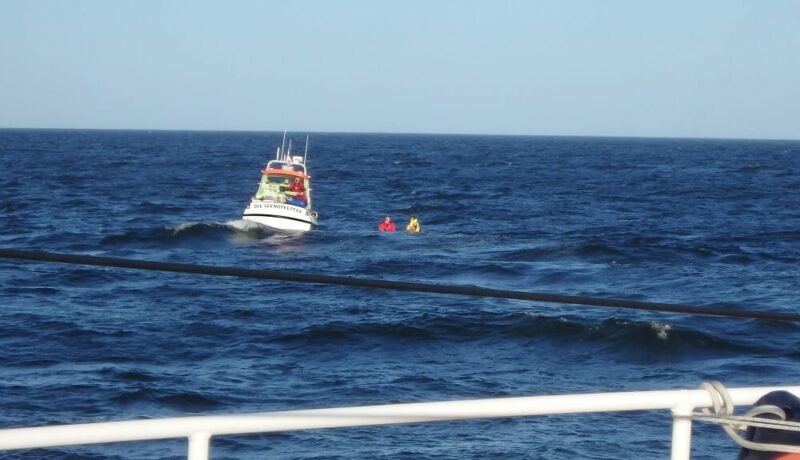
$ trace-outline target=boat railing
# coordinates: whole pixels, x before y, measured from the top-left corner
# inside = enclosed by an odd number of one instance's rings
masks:
[[[712,395],[704,389],[689,390],[641,391],[498,398],[415,403],[227,415],[216,415],[90,423],[7,429],[0,430],[0,450],[61,447],[74,445],[184,438],[188,439],[188,460],[209,459],[211,437],[221,435],[236,435],[330,428],[480,419],[609,412],[670,410],[672,418],[671,459],[689,460],[691,451],[692,413],[695,409],[713,407]],[[733,405],[751,405],[768,392],[782,389],[800,395],[800,386],[776,387],[728,388]]]

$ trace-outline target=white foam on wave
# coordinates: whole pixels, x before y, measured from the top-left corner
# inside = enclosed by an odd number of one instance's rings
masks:
[[[669,331],[672,330],[672,326],[669,324],[657,322],[650,323],[651,328],[655,331],[658,338],[662,340],[667,340]]]
[[[202,222],[187,222],[185,223],[179,224],[175,226],[169,227],[167,227],[167,229],[172,231],[173,234],[177,234],[184,231],[196,226],[200,225],[204,225],[203,224]]]
[[[239,219],[222,222],[202,222],[192,221],[179,224],[165,228],[173,235],[179,235],[183,233],[188,232],[194,229],[205,228],[209,230],[218,229],[224,229],[239,234],[257,234],[264,231],[266,227],[260,225],[254,222]]]
[[[254,230],[264,229],[264,226],[249,220],[239,219],[224,222],[222,225],[237,231],[246,232]]]
[[[249,220],[237,219],[218,224],[236,232],[231,241],[243,243],[248,243],[254,241],[260,241],[269,244],[279,246],[287,246],[287,243],[292,243],[303,238],[303,232],[287,232],[277,231],[267,226]]]
[[[211,223],[193,221],[187,222],[172,226],[166,228],[174,233],[178,233],[198,226],[221,227],[225,227],[233,230],[246,232],[252,230],[265,228],[263,226],[255,222],[241,219],[231,220],[223,222],[209,222]]]

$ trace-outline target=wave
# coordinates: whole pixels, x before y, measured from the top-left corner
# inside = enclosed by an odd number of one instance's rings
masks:
[[[0,210],[7,213],[11,213],[22,210],[26,209],[28,207],[24,203],[16,201],[8,200],[10,201],[5,201],[0,204]]]
[[[225,402],[220,399],[194,392],[176,392],[162,389],[158,390],[150,388],[139,388],[129,391],[122,391],[110,399],[115,402],[121,405],[153,404],[161,410],[165,408],[181,412],[205,412],[219,407]]]
[[[559,317],[553,317],[527,312],[496,314],[483,312],[479,315],[443,316],[426,313],[406,320],[390,322],[348,322],[338,321],[314,326],[275,337],[271,341],[294,346],[329,346],[333,344],[351,344],[355,342],[394,343],[396,347],[404,342],[436,342],[491,341],[511,339],[518,341],[545,341],[559,346],[563,344],[580,347],[587,347],[608,353],[636,356],[646,355],[691,358],[703,355],[724,353],[735,354],[746,350],[749,346],[709,333],[659,321],[639,321],[611,318],[596,323]]]
[[[156,203],[148,201],[143,201],[136,206],[135,209],[137,211],[144,214],[167,214],[172,213],[179,212],[183,210],[183,208],[176,206],[166,204],[162,203]]]
[[[574,259],[598,263],[605,263],[625,261],[630,262],[637,257],[634,251],[627,250],[604,243],[595,241],[590,241],[584,243],[546,246],[518,249],[498,254],[496,257],[502,260],[516,262],[559,261]]]
[[[448,202],[434,202],[414,203],[403,208],[402,212],[409,214],[421,214],[441,212],[451,212],[438,220],[445,220],[456,218],[457,214],[455,213],[467,210],[471,207],[465,203],[463,203],[456,201],[452,201]],[[433,220],[429,220],[430,223]]]
[[[36,452],[40,454],[39,458],[46,458],[52,460],[123,460],[130,457],[122,455],[115,455],[107,453],[108,452],[98,453],[92,452],[85,449],[78,448],[72,447],[74,448],[65,448],[61,449],[53,448],[38,449]],[[23,457],[13,457],[6,457],[9,458],[25,458]]]
[[[176,243],[224,239],[233,236],[253,240],[261,240],[276,234],[273,230],[254,222],[243,220],[233,220],[225,222],[204,223],[200,222],[188,222],[173,226],[154,228],[148,228],[131,230],[123,234],[106,236],[100,240],[100,245],[125,245],[133,243],[172,245]]]
[[[126,274],[113,270],[102,270],[72,266],[52,265],[48,270],[33,274],[25,279],[13,280],[8,287],[3,288],[3,292],[27,296],[31,298],[50,299],[54,301],[62,301],[61,295],[66,295],[75,288],[104,288],[125,278]]]
[[[433,333],[421,327],[404,324],[333,322],[326,324],[309,327],[295,333],[290,333],[274,338],[272,342],[307,345],[312,344],[326,344],[371,338],[376,339],[394,339],[420,341],[418,340],[434,339]]]
[[[779,263],[797,263],[797,258],[781,253],[772,253],[744,247],[740,245],[722,241],[692,242],[646,237],[634,237],[625,239],[611,238],[607,241],[597,241],[593,239],[568,244],[530,247],[499,252],[495,255],[495,259],[512,262],[527,262],[579,260],[589,262],[610,264],[665,262],[696,262],[747,265],[761,260]],[[746,246],[745,241],[738,241]]]
[[[43,296],[50,297],[58,295],[62,292],[60,289],[42,286],[36,286],[34,287],[7,287],[2,291],[6,294],[17,296],[25,296],[36,297]]]
[[[159,381],[161,377],[154,375],[143,370],[123,370],[118,368],[106,367],[99,371],[99,374],[108,379],[113,379],[128,382],[150,383]]]
[[[751,172],[756,171],[767,168],[769,167],[765,164],[758,162],[754,162],[741,166],[738,170],[738,171],[743,172]]]

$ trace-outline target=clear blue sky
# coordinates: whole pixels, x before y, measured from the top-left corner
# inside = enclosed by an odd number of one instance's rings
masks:
[[[800,0],[638,1],[526,1],[366,0],[228,1],[0,0],[0,127],[262,130],[570,135],[653,136],[800,139]]]

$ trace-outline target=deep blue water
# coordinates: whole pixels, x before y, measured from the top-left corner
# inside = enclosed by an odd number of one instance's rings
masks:
[[[426,282],[796,313],[800,251],[800,142],[702,140],[349,134],[312,134],[309,158],[320,228],[302,235],[280,234],[239,219],[258,183],[260,170],[281,140],[281,133],[0,130],[0,247]],[[693,388],[712,378],[731,386],[797,384],[800,379],[799,327],[793,324],[582,307],[0,260],[0,427],[9,427],[213,413],[251,412],[400,402],[599,391]],[[381,427],[218,438],[213,443],[214,458],[357,458],[450,459],[473,458],[668,458],[671,421],[666,411],[633,415],[570,416]],[[9,458],[183,458],[187,443],[178,440],[13,452]],[[694,458],[731,458],[737,451],[717,427],[697,425],[693,445]],[[402,225],[413,214],[420,216],[423,234],[380,234],[374,228],[388,214]]]

